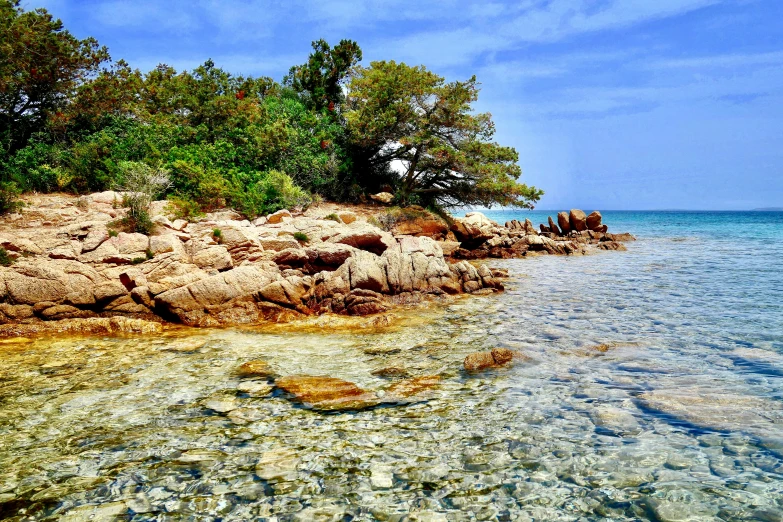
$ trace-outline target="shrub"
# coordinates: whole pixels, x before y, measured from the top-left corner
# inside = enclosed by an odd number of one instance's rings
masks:
[[[210,211],[225,206],[227,197],[230,193],[230,185],[217,169],[210,169],[186,160],[176,160],[170,164],[173,183],[176,188],[176,199],[193,216],[195,212]]]
[[[149,215],[149,207],[154,198],[162,193],[172,185],[167,171],[151,167],[145,164],[136,162],[121,162],[119,166],[122,174],[123,183],[118,189],[125,193],[123,197],[123,204],[129,208],[128,216],[123,220],[125,225],[132,231],[147,234],[151,233],[154,226]]]
[[[131,262],[133,265],[140,264],[146,261],[147,259],[143,257],[136,257],[131,260]]]
[[[282,172],[272,170],[265,174],[263,178],[251,185],[244,188],[237,188],[232,196],[232,201],[240,212],[251,218],[267,214],[286,208],[306,207],[312,200],[310,195],[300,187],[295,184],[290,176]]]
[[[145,251],[145,255],[147,260],[150,260],[154,258],[154,255],[151,249],[147,248]]]
[[[108,232],[109,237],[116,237],[118,236],[118,232],[117,231],[113,229],[109,229]]]
[[[222,231],[218,228],[214,228],[213,231],[212,235],[215,240],[219,243],[223,242],[222,241]]]
[[[309,242],[309,238],[305,233],[301,232],[295,232],[293,235],[294,239],[301,242],[305,243]]]
[[[333,213],[324,216],[324,219],[329,220],[336,221],[334,222],[342,223],[342,221],[337,214]]]
[[[170,196],[168,199],[169,203],[167,210],[177,219],[184,219],[190,221],[194,220],[204,215],[201,205],[197,202],[189,198],[176,196]]]
[[[0,266],[9,267],[12,263],[13,265],[14,260],[9,256],[7,251],[2,247],[0,247]]]
[[[0,182],[0,214],[3,214],[18,211],[23,205],[22,201],[17,200],[21,193],[20,190],[14,182]]]

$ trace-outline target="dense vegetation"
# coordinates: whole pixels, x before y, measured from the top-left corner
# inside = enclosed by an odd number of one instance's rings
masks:
[[[293,67],[283,81],[231,75],[209,60],[192,71],[178,71],[164,64],[144,74],[122,61],[112,62],[107,49],[91,38],[79,41],[45,10],[24,11],[17,0],[0,0],[0,212],[15,209],[20,191],[68,191],[76,193],[127,188],[144,173],[162,183],[155,190],[169,198],[184,216],[228,205],[251,217],[286,207],[305,206],[315,197],[351,202],[383,189],[395,193],[397,203],[448,207],[467,204],[532,206],[543,193],[516,181],[520,174],[516,150],[493,143],[494,126],[488,114],[475,114],[470,107],[479,94],[476,79],[450,83],[426,69],[393,62],[372,62],[367,68],[359,65],[363,55],[357,43],[345,39],[333,47],[323,40],[315,42],[307,63]]]

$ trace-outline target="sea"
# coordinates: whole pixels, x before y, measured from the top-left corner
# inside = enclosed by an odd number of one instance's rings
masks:
[[[409,306],[396,311],[390,326],[380,328],[315,319],[296,324],[209,330],[175,330],[153,337],[9,339],[0,345],[0,520],[335,520],[430,521],[471,520],[524,521],[783,521],[783,212],[604,212],[602,218],[612,232],[631,232],[638,240],[627,243],[627,251],[487,261],[510,272],[503,293]],[[441,375],[441,385],[429,399],[414,404],[363,411],[325,414],[299,407],[278,394],[256,397],[239,391],[238,365],[263,358],[282,375],[305,373],[343,378],[370,390],[383,390],[391,382],[372,373],[393,366],[414,375]],[[460,366],[467,353],[506,347],[525,354],[514,366],[476,374],[465,373]],[[552,212],[489,210],[484,214],[500,223],[514,219],[544,223]]]

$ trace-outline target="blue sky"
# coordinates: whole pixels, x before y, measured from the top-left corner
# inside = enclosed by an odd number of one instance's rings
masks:
[[[519,150],[524,181],[547,191],[538,208],[663,209],[744,209],[783,205],[783,2],[779,0],[600,0],[439,1],[283,0],[268,1],[172,0],[24,0],[25,8],[46,7],[78,37],[95,36],[112,54],[145,71],[161,62],[188,70],[209,58],[233,73],[281,78],[291,65],[305,62],[312,40],[324,38],[333,43],[344,37],[359,41],[366,60],[393,59],[422,65],[450,79],[464,79],[475,73],[483,85],[477,109],[492,112],[497,126],[497,140]]]

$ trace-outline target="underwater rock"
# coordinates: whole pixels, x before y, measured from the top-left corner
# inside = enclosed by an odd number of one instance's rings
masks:
[[[340,379],[326,376],[298,375],[281,377],[275,382],[276,387],[290,395],[292,400],[314,410],[327,411],[360,410],[377,406],[381,402],[378,396],[373,393],[360,388],[354,383]]]
[[[505,348],[496,348],[490,351],[470,353],[465,359],[463,363],[464,369],[470,372],[475,372],[493,368],[501,367],[510,363],[515,359],[527,359],[527,357],[518,352]]]
[[[238,369],[238,374],[242,377],[252,377],[273,378],[275,377],[275,373],[267,362],[262,360],[254,360],[243,363]]]
[[[431,393],[439,384],[441,380],[440,376],[436,375],[431,375],[427,376],[423,376],[401,380],[393,384],[387,389],[383,399],[384,402],[410,402],[414,401],[425,400],[431,397]]]

